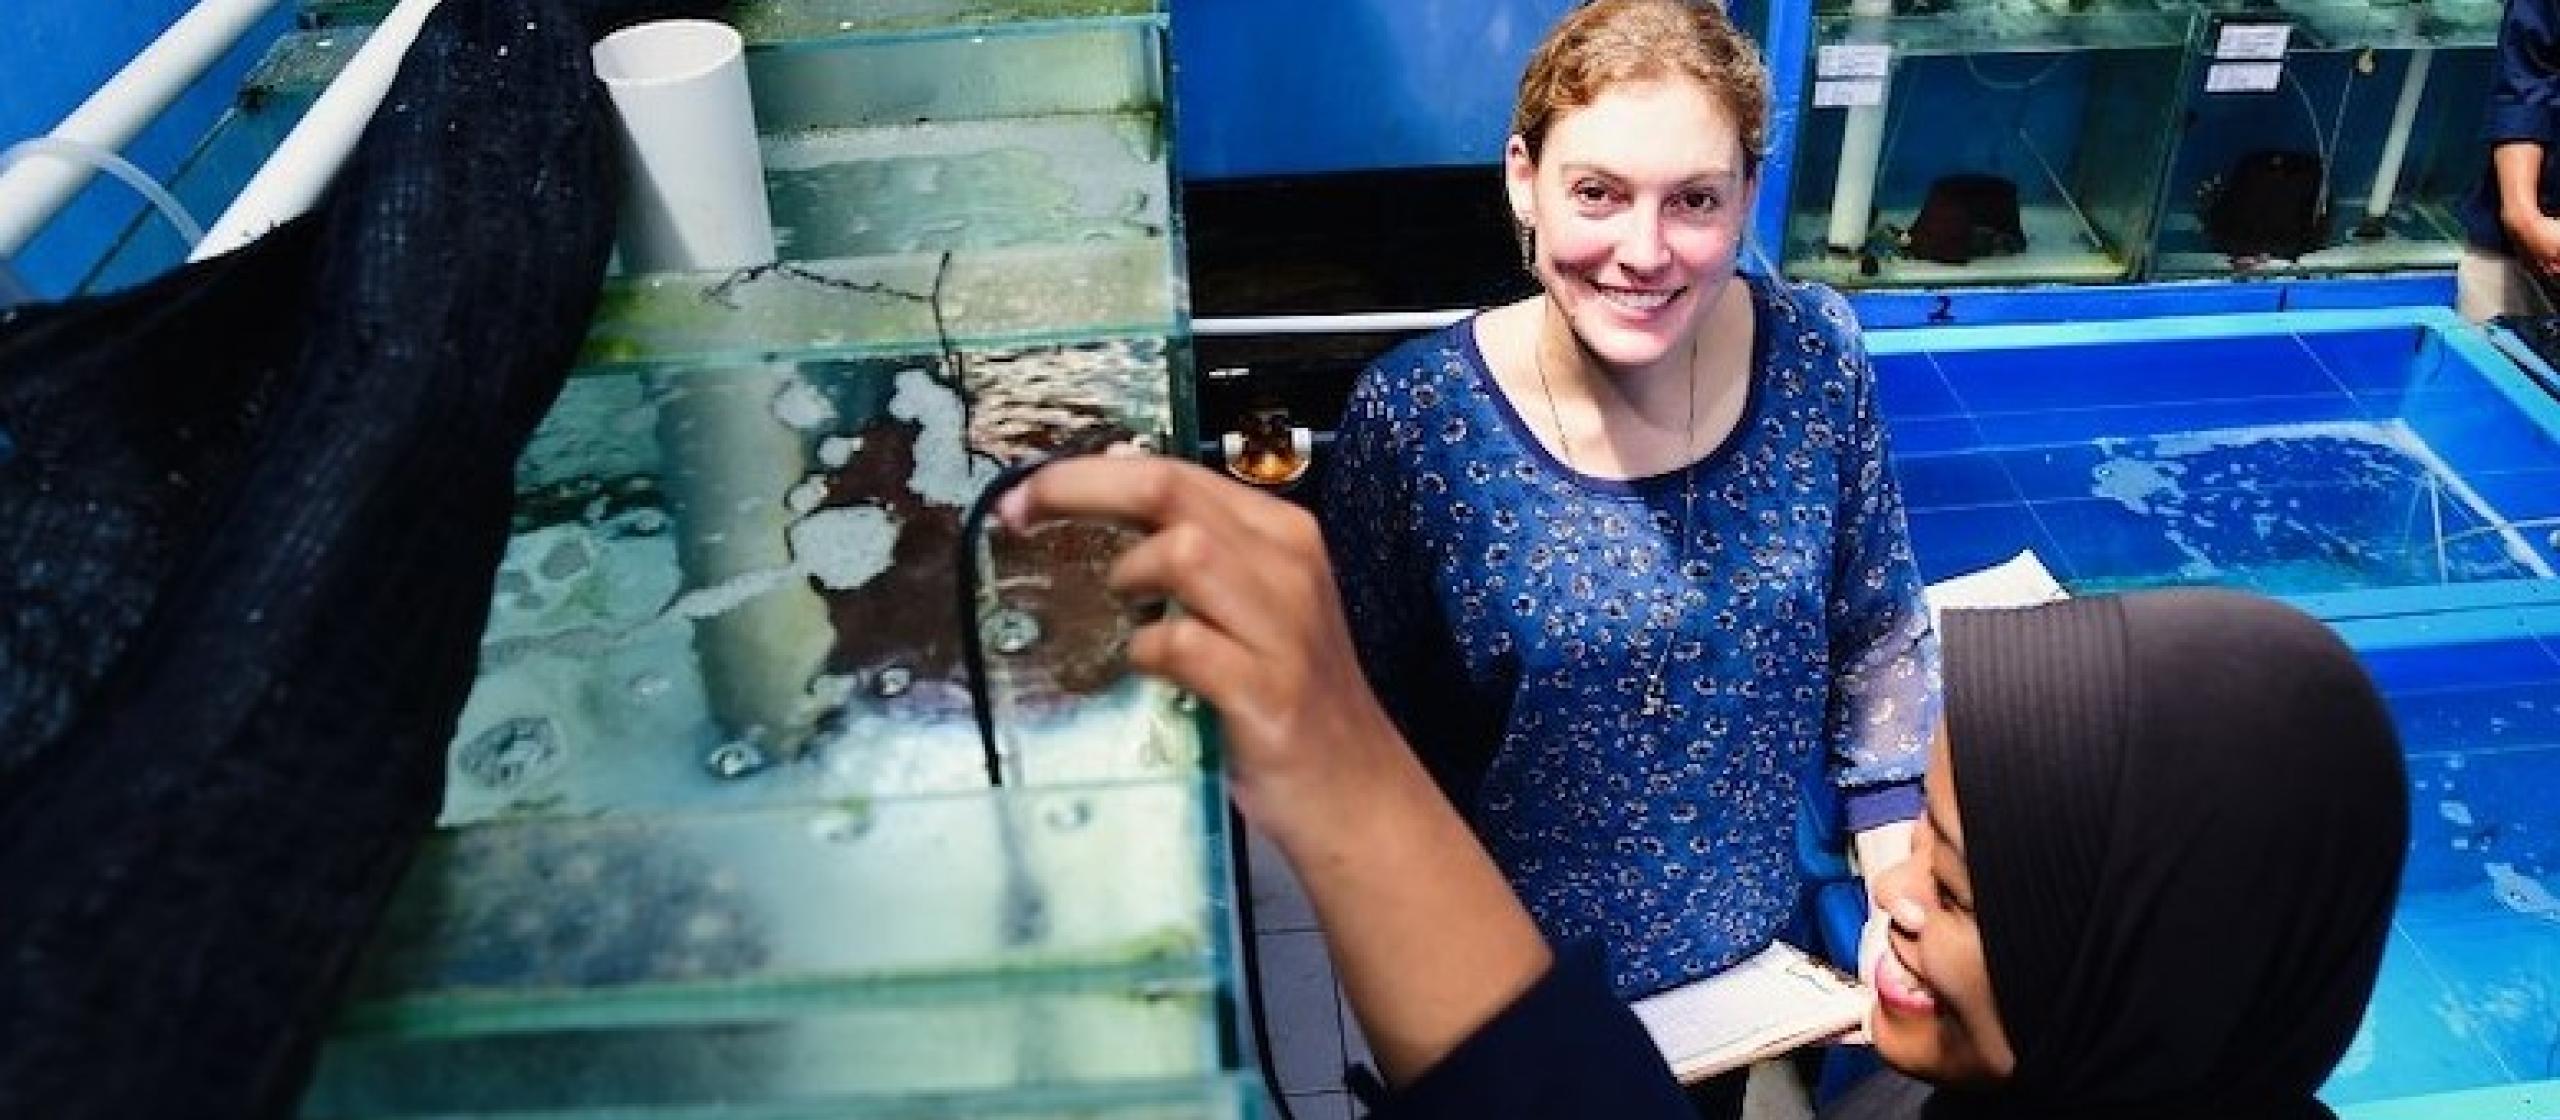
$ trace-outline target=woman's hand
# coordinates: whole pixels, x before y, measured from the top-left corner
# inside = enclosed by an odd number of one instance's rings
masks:
[[[1167,679],[1203,697],[1217,710],[1231,759],[1231,790],[1245,816],[1287,848],[1304,829],[1321,827],[1379,787],[1382,776],[1411,768],[1410,753],[1365,683],[1345,625],[1319,529],[1306,511],[1181,461],[1140,455],[1069,459],[1044,468],[1002,499],[997,513],[1015,531],[1039,520],[1062,517],[1108,520],[1139,527],[1150,535],[1117,562],[1109,579],[1114,590],[1135,600],[1170,599],[1183,608],[1137,630],[1128,649],[1133,668]]]
[[[1132,665],[1194,691],[1218,709],[1228,749],[1230,791],[1249,820],[1272,837],[1306,887],[1355,1010],[1389,1083],[1407,1085],[1529,987],[1550,966],[1549,950],[1492,862],[1410,752],[1366,685],[1349,639],[1317,526],[1304,511],[1183,462],[1140,455],[1070,459],[1040,470],[1002,500],[998,513],[1016,530],[1046,517],[1098,518],[1138,526],[1150,535],[1115,565],[1111,584],[1130,596],[1171,599],[1183,609],[1138,630],[1129,646]]]
[[[2536,213],[2529,216],[2508,220],[2507,227],[2515,258],[2537,273],[2544,275],[2560,274],[2560,219]]]

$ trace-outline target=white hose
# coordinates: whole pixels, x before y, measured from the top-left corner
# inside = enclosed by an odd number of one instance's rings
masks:
[[[142,195],[171,225],[190,249],[203,239],[203,229],[181,202],[146,172],[116,152],[88,142],[56,135],[28,138],[0,151],[0,174],[31,157],[49,156],[112,175]]]
[[[282,0],[201,0],[107,80],[51,130],[52,137],[84,143],[111,151],[121,149],[182,95]],[[23,166],[13,173],[0,173],[0,257],[21,250],[87,182],[96,163],[83,163],[73,167],[42,163]]]

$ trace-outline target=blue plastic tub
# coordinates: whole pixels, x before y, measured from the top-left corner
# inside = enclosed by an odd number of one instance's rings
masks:
[[[2382,978],[2362,1031],[2323,1095],[2357,1120],[2424,1116],[2500,1120],[2560,1116],[2560,577],[2560,402],[2477,331],[2440,309],[2396,309],[2168,318],[2137,322],[1880,330],[1870,334],[1922,566],[1933,581],[2032,550],[2076,593],[2176,584],[2234,584],[2285,597],[2329,621],[2358,649],[2387,695],[2407,748],[2414,810],[2413,849]]]

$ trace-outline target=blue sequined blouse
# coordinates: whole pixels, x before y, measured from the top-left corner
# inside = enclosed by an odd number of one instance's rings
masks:
[[[1793,914],[1800,888],[1793,836],[1799,794],[1825,760],[1850,830],[1913,818],[1939,699],[1937,646],[1912,553],[1867,359],[1848,305],[1831,289],[1748,278],[1757,324],[1749,398],[1731,436],[1690,467],[1632,481],[1584,476],[1552,457],[1495,384],[1469,320],[1392,350],[1359,379],[1340,427],[1322,500],[1326,535],[1364,668],[1382,700],[1552,941],[1596,940],[1607,948],[1612,987],[1627,999],[1712,974],[1766,946]],[[1663,706],[1646,713],[1658,662]]]

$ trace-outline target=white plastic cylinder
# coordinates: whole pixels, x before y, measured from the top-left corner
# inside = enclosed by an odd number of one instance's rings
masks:
[[[796,755],[814,715],[808,688],[832,640],[825,605],[796,567],[786,535],[795,516],[785,502],[808,468],[803,435],[778,416],[776,404],[798,375],[788,365],[679,374],[654,387],[663,399],[656,428],[665,465],[663,482],[687,584],[699,589],[752,580],[766,589],[718,615],[697,620],[693,639],[711,706],[726,735],[771,755]],[[771,264],[777,255],[740,35],[726,25],[697,19],[635,25],[600,40],[593,49],[594,66],[618,118],[627,173],[619,240],[622,267],[629,272],[727,270]]]
[[[1875,104],[1847,107],[1826,239],[1827,247],[1840,252],[1855,252],[1866,243],[1873,206],[1873,195],[1884,138],[1891,79],[1889,74],[1878,83],[1882,92]],[[1892,13],[1891,0],[1853,0],[1852,42],[1869,43],[1883,41],[1886,21]]]
[[[2365,205],[2367,219],[2378,221],[2387,215],[2396,195],[2396,186],[2405,158],[2411,131],[2429,79],[2434,49],[2430,47],[2418,47],[2412,51],[2383,149]]]
[[[621,245],[624,267],[631,270],[705,270],[749,267],[773,262],[776,251],[740,35],[727,25],[701,20],[671,20],[632,26],[601,39],[593,48],[594,65],[620,120],[629,179],[624,200]]]

